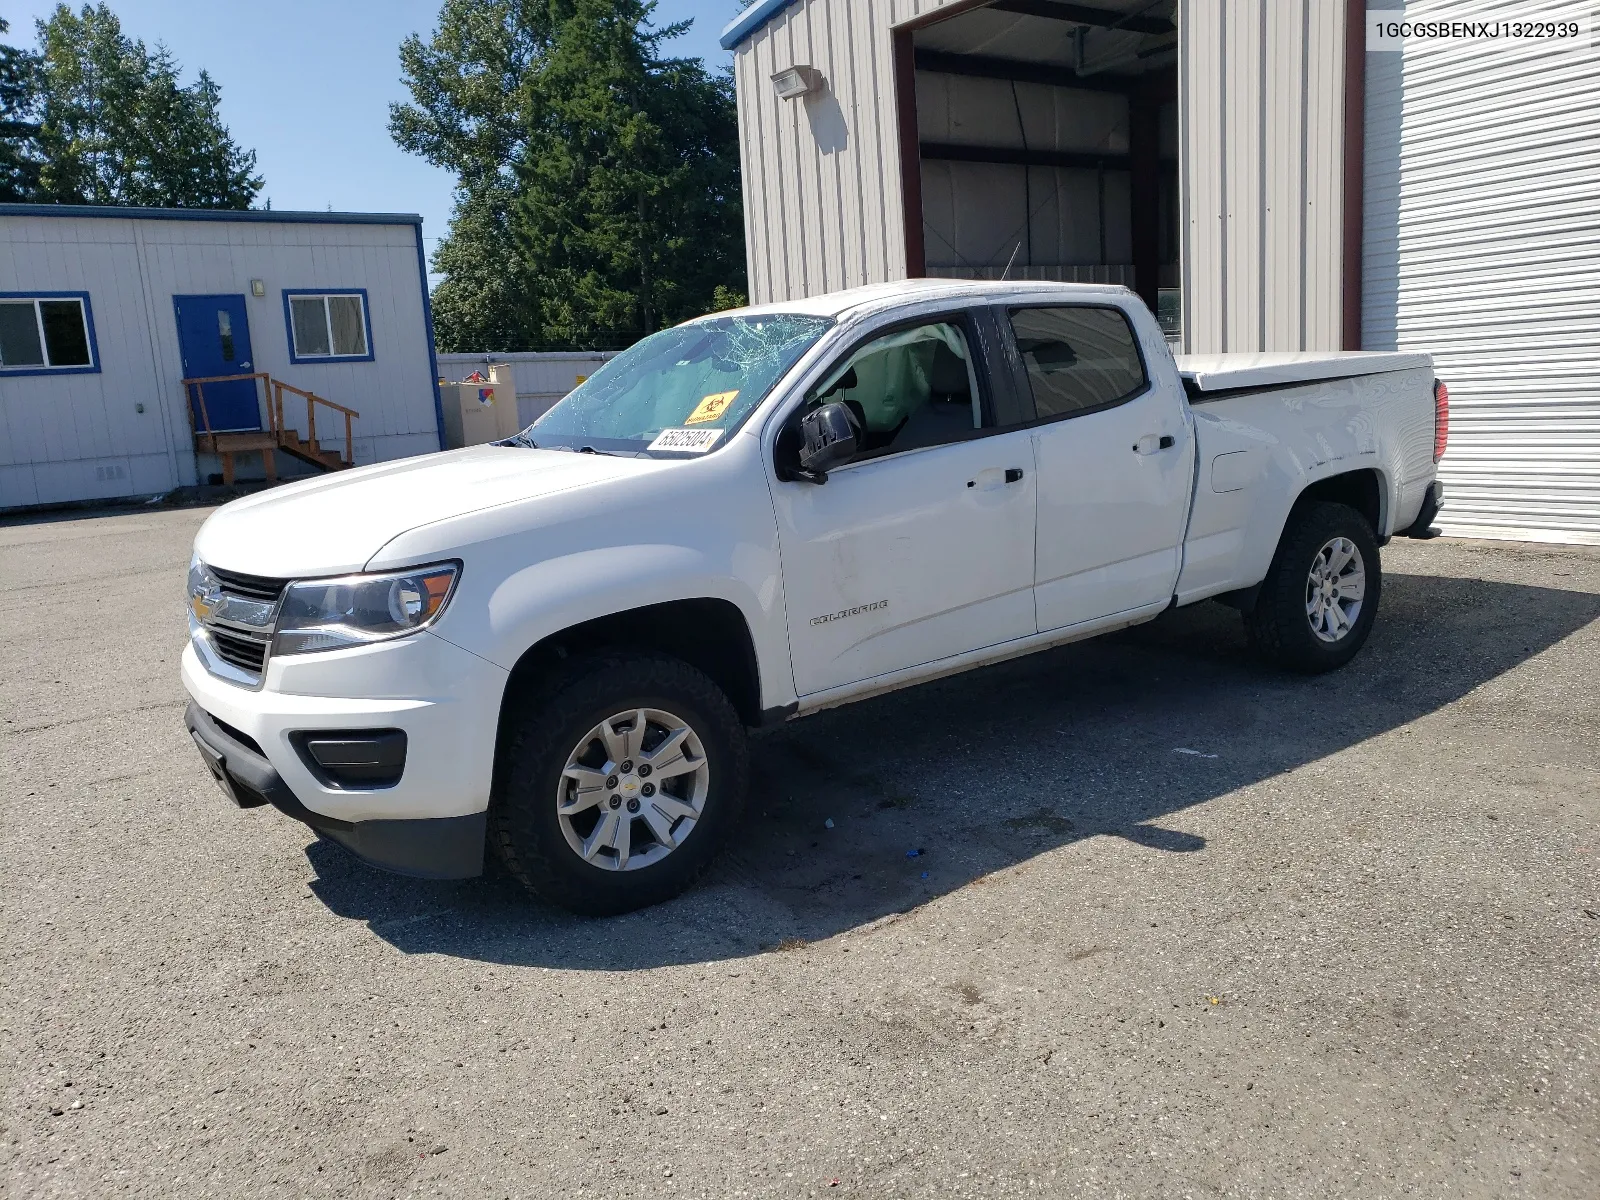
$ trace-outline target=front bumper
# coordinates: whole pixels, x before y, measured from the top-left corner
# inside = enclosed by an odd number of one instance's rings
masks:
[[[260,690],[244,687],[208,673],[190,644],[182,656],[182,679],[192,700],[185,721],[204,760],[231,797],[244,808],[270,804],[375,865],[401,873],[432,878],[461,878],[481,873],[499,710],[508,672],[427,632],[370,647],[272,659]],[[405,734],[405,767],[397,784],[376,788],[341,788],[305,759],[295,736],[307,732],[375,730],[399,730]]]
[[[226,795],[243,809],[269,804],[343,846],[371,865],[406,875],[438,879],[466,878],[482,874],[487,812],[432,819],[344,821],[306,809],[267,759],[222,727],[192,700],[186,709],[185,722],[204,760]]]

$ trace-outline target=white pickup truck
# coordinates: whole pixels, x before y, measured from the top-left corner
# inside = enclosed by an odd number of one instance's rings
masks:
[[[1380,599],[1379,547],[1393,535],[1426,536],[1442,499],[1435,466],[1445,447],[1448,397],[1424,354],[1237,355],[1175,362],[1152,315],[1127,289],[1079,285],[915,281],[708,316],[656,334],[621,354],[515,439],[286,485],[221,507],[197,534],[189,580],[190,642],[182,657],[189,731],[225,792],[242,807],[272,804],[379,867],[436,879],[478,875],[489,847],[533,892],[580,912],[615,913],[671,897],[700,873],[739,816],[747,777],[746,730],[1152,619],[1168,608],[1217,598],[1240,609],[1256,648],[1283,668],[1316,672],[1344,665],[1368,637]]]

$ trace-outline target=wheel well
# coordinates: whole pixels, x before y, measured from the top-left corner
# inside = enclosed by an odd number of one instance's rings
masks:
[[[659,652],[679,658],[703,672],[723,690],[746,725],[755,726],[761,722],[761,696],[757,658],[748,625],[736,605],[722,599],[702,598],[668,602],[599,617],[553,634],[526,650],[513,669],[506,688],[507,700],[522,693],[567,656],[599,649],[633,649]]]
[[[1382,538],[1382,492],[1378,472],[1373,469],[1362,469],[1322,479],[1308,486],[1297,499],[1296,508],[1315,501],[1327,501],[1345,504],[1355,509],[1365,517],[1376,536]]]

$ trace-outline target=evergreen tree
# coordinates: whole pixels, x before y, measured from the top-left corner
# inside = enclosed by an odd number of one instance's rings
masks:
[[[236,145],[220,118],[220,89],[204,70],[192,87],[181,86],[178,65],[164,46],[150,51],[142,41],[126,38],[115,15],[104,3],[74,12],[62,3],[47,21],[38,22],[40,139],[44,160],[40,175],[41,198],[63,203],[109,204],[248,209],[264,182],[254,174],[255,154]]]
[[[390,129],[398,144],[457,174],[458,190],[450,231],[435,253],[434,267],[447,275],[433,295],[439,347],[449,350],[621,347],[649,331],[723,304],[744,287],[742,220],[738,192],[737,123],[730,75],[709,75],[700,61],[663,58],[661,46],[688,26],[652,27],[653,0],[446,0],[432,39],[409,38],[401,47],[402,69],[415,103],[392,107]]]
[[[17,47],[0,43],[0,201],[28,201],[37,199],[40,167],[39,126],[35,119],[39,85],[37,57]],[[8,32],[8,23],[0,17],[0,35]]]
[[[683,27],[650,28],[653,0],[551,0],[551,13],[560,16],[551,49],[528,95],[526,152],[518,163],[514,229],[531,271],[530,285],[545,338],[584,348],[609,348],[712,308],[717,285],[743,286],[743,234],[739,188],[737,122],[731,77],[709,75],[700,61],[662,58],[660,46]]]

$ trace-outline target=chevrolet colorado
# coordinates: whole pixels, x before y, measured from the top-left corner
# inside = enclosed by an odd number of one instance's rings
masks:
[[[1381,596],[1380,546],[1393,535],[1427,536],[1443,495],[1434,475],[1447,435],[1448,398],[1426,355],[1350,353],[1173,358],[1152,315],[1122,287],[922,280],[718,314],[654,334],[616,358],[521,434],[500,443],[366,467],[276,488],[220,507],[197,534],[189,580],[190,640],[182,658],[189,731],[223,790],[242,807],[271,804],[378,866],[429,878],[477,875],[489,849],[533,892],[576,910],[611,914],[666,899],[692,882],[738,818],[747,778],[746,730],[1151,619],[1170,607],[1216,598],[1239,608],[1256,649],[1283,668],[1314,673],[1346,664],[1369,636]]]

